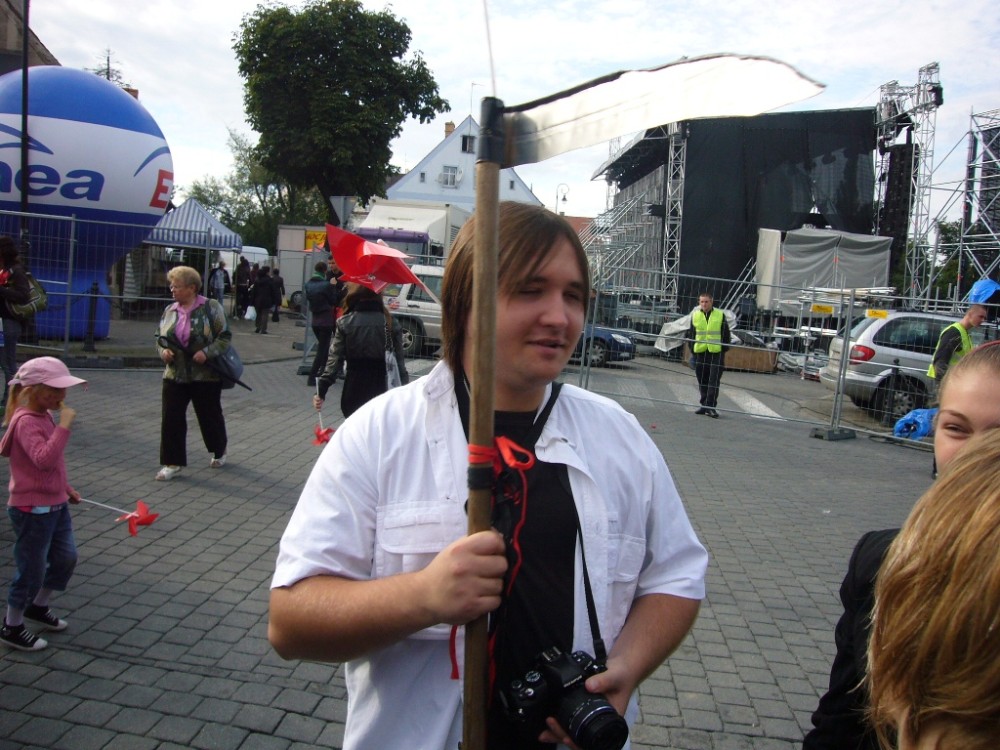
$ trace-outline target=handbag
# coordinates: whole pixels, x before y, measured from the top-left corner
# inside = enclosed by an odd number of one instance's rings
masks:
[[[385,329],[386,337],[384,357],[385,355],[386,373],[386,386],[388,390],[402,385],[401,377],[392,341],[390,329],[387,324]]]
[[[26,273],[29,284],[29,298],[27,302],[23,303],[7,303],[11,313],[15,318],[24,320],[30,318],[36,313],[47,309],[47,294],[44,288],[38,280],[31,273]]]
[[[240,357],[234,346],[232,344],[221,354],[207,361],[211,363],[213,369],[222,377],[222,389],[232,389],[239,382],[244,370],[244,366]],[[249,389],[249,387],[241,383],[240,384]]]

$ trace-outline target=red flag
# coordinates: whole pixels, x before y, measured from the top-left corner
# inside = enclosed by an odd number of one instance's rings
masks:
[[[342,280],[355,282],[368,287],[378,293],[390,283],[413,283],[424,286],[420,280],[404,262],[409,257],[404,253],[387,245],[370,242],[359,236],[327,224],[326,228],[328,243],[335,262],[344,273]]]

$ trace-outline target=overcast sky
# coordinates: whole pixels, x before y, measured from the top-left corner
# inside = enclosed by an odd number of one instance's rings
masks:
[[[393,148],[395,165],[409,170],[443,138],[446,120],[460,121],[471,112],[478,119],[480,98],[494,94],[509,105],[530,101],[613,71],[657,66],[681,57],[720,52],[766,55],[785,61],[828,87],[821,95],[785,110],[875,106],[881,84],[894,80],[903,86],[915,85],[922,65],[939,62],[945,101],[937,116],[933,213],[947,204],[964,172],[970,115],[1000,108],[1000,19],[995,0],[966,0],[960,4],[922,0],[805,0],[765,4],[757,0],[596,0],[491,0],[489,10],[493,62],[491,67],[482,0],[367,0],[366,9],[389,8],[408,23],[413,35],[411,50],[420,50],[452,109],[427,126],[409,122]],[[31,29],[65,67],[91,68],[101,63],[106,49],[164,133],[173,156],[176,185],[181,188],[207,176],[223,176],[231,170],[227,127],[255,137],[243,118],[242,85],[231,44],[243,17],[259,4],[250,0],[37,0],[30,5]],[[567,187],[565,213],[592,217],[606,208],[606,186],[589,178],[609,153],[604,144],[516,170],[543,203],[552,207],[561,183]]]

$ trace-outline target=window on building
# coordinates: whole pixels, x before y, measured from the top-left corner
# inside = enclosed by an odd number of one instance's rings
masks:
[[[510,180],[509,183],[509,190],[514,190],[515,188],[515,184],[514,180]]]
[[[459,167],[455,166],[444,166],[440,178],[440,183],[445,187],[456,187],[460,179]]]
[[[475,153],[475,141],[476,139],[474,135],[462,135],[462,152],[467,153]]]
[[[419,175],[419,182],[421,183],[425,183],[426,181],[426,173],[424,172],[420,172]]]

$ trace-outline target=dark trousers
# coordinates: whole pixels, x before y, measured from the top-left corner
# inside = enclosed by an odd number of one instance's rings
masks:
[[[216,457],[224,456],[227,448],[227,432],[221,402],[221,382],[206,381],[202,382],[180,383],[164,379],[162,389],[160,463],[164,465],[187,466],[186,449],[187,425],[186,413],[188,405],[192,403],[206,449]]]
[[[322,327],[312,326],[311,329],[316,338],[316,354],[310,370],[309,376],[313,378],[318,378],[323,372],[326,366],[328,360],[330,344],[334,330],[332,327]]]
[[[717,404],[719,389],[723,368],[723,353],[716,353],[705,352],[694,354],[694,368],[700,391],[700,405],[707,408],[715,408]]]
[[[254,306],[256,311],[255,330],[256,333],[267,334],[268,320],[270,312],[267,308]]]

